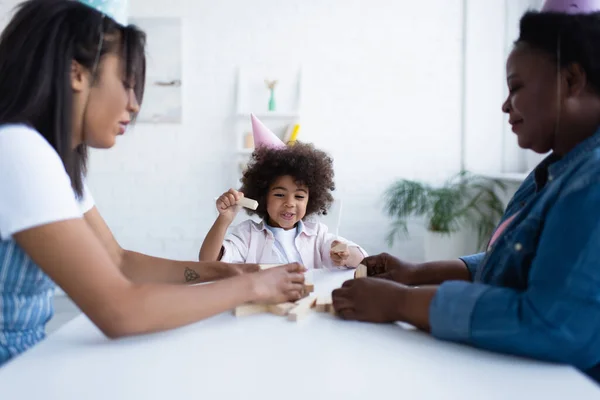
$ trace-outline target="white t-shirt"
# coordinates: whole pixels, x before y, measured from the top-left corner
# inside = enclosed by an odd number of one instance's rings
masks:
[[[94,206],[94,201],[85,183],[83,197],[78,201],[72,189],[70,179],[58,154],[50,144],[34,129],[22,124],[8,124],[0,126],[0,240],[10,240],[13,234],[30,228],[68,219],[79,218]]]
[[[276,246],[286,259],[284,262],[290,263],[297,262],[302,263],[302,260],[295,243],[295,239],[298,233],[296,229],[285,230],[281,228],[277,228],[269,226],[268,229],[272,231],[276,241]]]

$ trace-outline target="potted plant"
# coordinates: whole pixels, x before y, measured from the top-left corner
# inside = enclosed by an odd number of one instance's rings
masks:
[[[454,258],[463,255],[466,247],[475,247],[480,250],[484,248],[503,214],[504,206],[498,195],[498,190],[506,192],[506,186],[502,181],[483,177],[462,171],[438,187],[411,180],[398,180],[389,187],[384,194],[386,214],[393,220],[387,239],[389,246],[393,245],[395,238],[408,234],[407,219],[411,217],[425,217],[427,232],[425,239],[425,257],[428,261],[437,259]],[[467,228],[476,234],[475,243],[468,246],[469,238],[465,236]],[[456,235],[460,230],[464,235]]]

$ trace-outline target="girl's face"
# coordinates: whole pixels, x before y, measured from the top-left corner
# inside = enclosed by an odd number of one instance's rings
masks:
[[[75,130],[74,137],[78,145],[83,142],[93,148],[111,148],[115,143],[116,137],[123,134],[131,120],[131,116],[139,111],[139,105],[133,90],[133,82],[125,82],[123,64],[120,57],[114,54],[106,54],[100,64],[100,74],[95,85],[86,87],[88,79],[76,88],[74,96],[77,100],[74,125]]]
[[[298,183],[292,176],[286,175],[275,179],[269,188],[266,199],[267,207],[267,211],[269,218],[268,222],[270,226],[286,229],[293,229],[299,221],[303,219],[305,215],[309,196],[309,191],[308,186]]]

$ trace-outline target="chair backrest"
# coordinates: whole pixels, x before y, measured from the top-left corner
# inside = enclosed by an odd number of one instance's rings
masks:
[[[315,219],[324,224],[328,226],[328,231],[335,235],[339,235],[339,231],[341,222],[342,210],[342,201],[339,199],[335,199],[331,206],[326,215],[311,217],[311,219]]]

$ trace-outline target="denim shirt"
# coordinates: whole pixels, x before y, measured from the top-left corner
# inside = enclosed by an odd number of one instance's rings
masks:
[[[595,375],[597,368],[589,369],[600,364],[600,129],[595,134],[581,143],[559,160],[550,155],[528,176],[510,201],[501,222],[514,217],[486,252],[462,258],[471,273],[474,282],[450,281],[440,285],[430,305],[430,322],[432,334],[438,338],[465,343],[489,350],[572,365]]]

